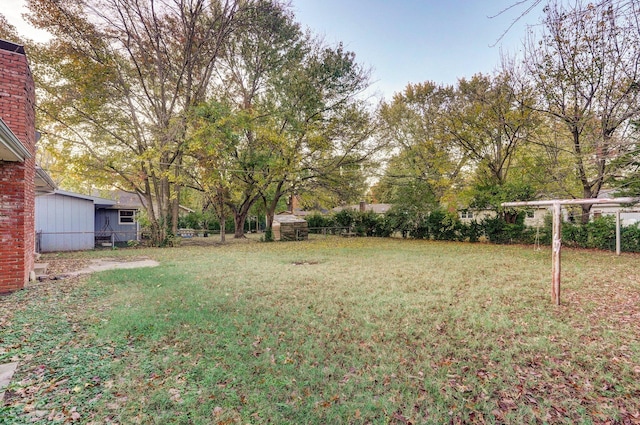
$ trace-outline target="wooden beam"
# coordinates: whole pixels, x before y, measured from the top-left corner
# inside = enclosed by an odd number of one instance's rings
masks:
[[[556,202],[553,206],[553,214],[552,259],[552,300],[555,305],[560,305],[561,270],[561,255],[562,221],[561,204]]]
[[[618,209],[618,211],[616,211],[616,255],[620,256],[621,252],[621,213]]]
[[[536,201],[508,202],[502,203],[501,206],[506,207],[536,206],[552,206],[557,203],[561,205],[596,205],[609,204],[613,205],[632,204],[638,202],[639,198],[626,197],[624,198],[597,198],[575,199],[554,200]]]

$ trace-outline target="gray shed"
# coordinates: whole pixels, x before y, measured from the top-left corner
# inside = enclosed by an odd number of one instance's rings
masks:
[[[110,244],[112,240],[116,243],[126,242],[139,239],[140,230],[137,218],[138,207],[132,206],[127,206],[117,204],[113,206],[96,206],[95,215],[95,231],[96,243],[106,243]]]
[[[53,193],[37,196],[35,202],[35,228],[38,235],[37,243],[41,252],[86,250],[95,248],[95,212],[97,206],[112,206],[116,203],[111,200],[57,190]]]
[[[274,240],[278,241],[279,240],[283,241],[308,240],[308,225],[307,221],[289,213],[282,213],[275,216],[272,225]]]

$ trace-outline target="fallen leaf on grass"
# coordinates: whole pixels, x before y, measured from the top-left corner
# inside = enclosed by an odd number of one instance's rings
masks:
[[[400,411],[395,411],[392,417],[392,419],[400,422],[400,423],[409,425],[413,424],[413,422],[406,418]]]
[[[472,391],[470,387],[466,385],[456,385],[456,390],[461,393],[471,392]]]
[[[517,406],[514,400],[510,398],[503,398],[498,401],[498,403],[499,407],[504,411],[513,410],[517,408]]]
[[[182,403],[184,402],[182,398],[179,390],[172,388],[171,387],[168,391],[170,395],[170,399],[175,402],[178,403]]]

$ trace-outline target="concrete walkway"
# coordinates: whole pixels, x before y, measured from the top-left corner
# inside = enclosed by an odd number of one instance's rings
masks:
[[[148,259],[124,262],[113,260],[98,259],[96,260],[91,260],[91,264],[82,269],[67,273],[68,276],[75,276],[83,274],[90,274],[90,273],[116,269],[129,269],[160,266],[158,262],[154,260]]]
[[[13,363],[1,364],[0,367],[0,405],[4,399],[5,389],[9,384],[14,373],[18,365],[17,361]]]

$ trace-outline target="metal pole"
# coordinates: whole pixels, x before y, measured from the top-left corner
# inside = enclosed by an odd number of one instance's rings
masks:
[[[552,257],[552,297],[553,301],[556,305],[560,305],[560,294],[561,272],[561,229],[562,225],[561,204],[557,202],[553,204],[553,234]]]
[[[621,250],[621,215],[620,210],[616,211],[616,255],[620,256]]]

